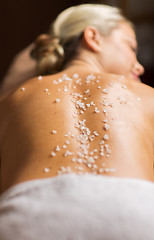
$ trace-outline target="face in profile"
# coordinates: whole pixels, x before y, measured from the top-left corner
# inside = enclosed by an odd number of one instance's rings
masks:
[[[125,23],[121,23],[118,28],[114,29],[108,36],[103,36],[102,39],[102,53],[101,57],[102,65],[104,69],[105,72],[116,74],[121,74],[127,77],[136,81],[140,81],[140,80],[139,76],[143,74],[144,72],[144,67],[138,62],[137,57],[137,43],[135,33],[134,31],[129,24]]]

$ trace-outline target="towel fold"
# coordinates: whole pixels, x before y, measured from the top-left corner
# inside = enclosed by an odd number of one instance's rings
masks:
[[[34,180],[19,184],[11,188],[2,194],[0,198],[0,240],[139,240],[154,240],[154,184],[148,181],[135,179],[97,176],[88,174],[81,176],[74,174],[67,175],[59,176],[52,178]]]

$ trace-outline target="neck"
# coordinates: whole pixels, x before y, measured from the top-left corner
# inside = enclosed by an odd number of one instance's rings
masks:
[[[65,66],[65,70],[72,69],[79,69],[85,71],[85,70],[90,72],[93,71],[100,73],[103,73],[104,71],[103,66],[98,62],[97,57],[92,54],[87,53],[89,52],[85,52],[81,54],[75,58]]]

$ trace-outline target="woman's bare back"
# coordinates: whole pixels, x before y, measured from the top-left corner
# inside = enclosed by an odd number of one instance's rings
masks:
[[[154,181],[153,164],[154,157],[153,154],[153,121],[154,113],[152,107],[152,102],[154,98],[153,89],[140,83],[128,80],[121,76],[111,75],[106,74],[102,75],[93,73],[75,71],[71,72],[66,71],[58,74],[45,77],[40,77],[30,80],[25,83],[2,100],[0,107],[1,115],[0,126],[1,179],[3,191],[14,184],[32,179],[49,177],[72,172],[80,174],[85,173],[101,174],[109,176],[140,178]]]

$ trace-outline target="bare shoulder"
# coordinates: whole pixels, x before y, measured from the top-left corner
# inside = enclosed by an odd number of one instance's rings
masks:
[[[23,94],[26,89],[26,85],[31,91],[32,93],[33,89],[33,85],[35,89],[36,82],[36,78],[33,79],[31,79],[26,82],[22,84],[18,87],[11,90],[9,90],[0,96],[0,142],[2,138],[2,137],[7,125],[11,119],[12,118],[12,114],[15,108],[20,104],[22,104],[23,101],[20,100],[24,98],[22,97],[27,95]],[[28,98],[28,95],[27,96]]]
[[[151,118],[151,119],[154,123],[154,106],[153,108],[154,104],[154,89],[151,87],[145,84],[136,82],[133,82],[132,86],[132,90],[139,98],[139,99],[141,102],[143,108]]]
[[[13,113],[15,109],[19,109],[29,107],[32,102],[36,102],[35,106],[41,102],[43,96],[51,94],[51,90],[52,92],[52,96],[56,95],[54,89],[56,85],[54,84],[53,83],[54,79],[58,79],[59,74],[54,74],[56,75],[44,76],[38,76],[34,78],[28,80],[21,84],[17,87],[11,90],[0,96],[0,114],[1,118],[0,123],[4,122],[6,119],[4,118],[9,118]]]

